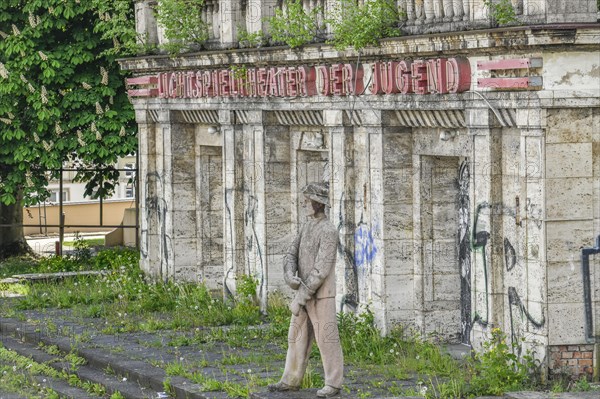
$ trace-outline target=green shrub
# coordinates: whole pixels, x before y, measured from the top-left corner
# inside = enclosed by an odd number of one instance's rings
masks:
[[[323,12],[322,8],[316,7],[307,12],[304,8],[302,0],[290,0],[285,2],[283,7],[275,10],[275,15],[267,20],[269,23],[269,31],[272,41],[276,43],[284,43],[294,48],[313,42],[318,37],[319,31],[317,16]]]
[[[164,32],[167,39],[168,43],[163,46],[165,50],[172,54],[176,54],[182,51],[186,51],[191,50],[194,45],[201,45],[205,43],[209,37],[207,24],[202,19],[201,14],[201,10],[204,5],[204,0],[160,0],[156,8],[156,19],[159,24],[164,27]]]
[[[395,0],[373,0],[365,1],[363,5],[358,4],[355,0],[341,0],[336,8],[332,11],[332,15],[328,21],[331,27],[333,35],[332,44],[339,49],[344,49],[348,47],[352,47],[357,51],[367,46],[375,46],[379,44],[379,40],[383,38],[400,36],[401,32],[399,28],[399,23],[400,17]]]
[[[501,26],[514,22],[518,21],[515,10],[510,0],[501,0],[497,1],[491,0],[484,0],[484,6],[488,9],[490,16],[494,22]]]
[[[520,360],[516,353],[520,352],[519,343],[508,344],[506,335],[499,328],[494,328],[490,339],[483,344],[483,352],[475,354],[470,370],[471,374],[469,393],[473,395],[501,395],[505,392],[519,390],[532,387],[537,383],[536,376],[539,370],[539,365],[530,352],[526,353]]]

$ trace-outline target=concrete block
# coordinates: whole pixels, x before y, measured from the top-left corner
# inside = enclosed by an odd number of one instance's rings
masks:
[[[213,290],[219,290],[223,289],[224,268],[223,265],[215,264],[205,264],[202,268],[202,280],[206,285],[208,289]]]
[[[547,18],[547,23],[566,22],[595,22],[597,19],[596,11],[593,0],[578,0],[574,1],[564,0],[546,0]]]
[[[386,312],[387,320],[387,330],[391,332],[396,329],[401,329],[407,338],[412,338],[416,328],[415,323],[415,319],[414,310],[410,309],[401,309],[387,308],[387,314]]]
[[[291,181],[291,174],[290,163],[282,162],[270,162],[265,165],[265,171],[264,175],[265,179],[265,190],[269,193],[282,192],[287,193],[288,198],[292,182]]]
[[[584,317],[584,311],[583,302],[578,303],[561,303],[557,304],[553,303],[548,304],[548,334],[549,345],[561,345],[580,344],[585,342]]]
[[[170,154],[176,157],[185,157],[193,159],[195,144],[195,132],[194,125],[184,124],[171,124],[171,150]]]
[[[529,136],[524,138],[523,155],[525,159],[525,163],[524,167],[520,168],[520,176],[526,178],[528,181],[538,179],[545,177],[552,177],[554,176],[544,175],[544,171],[548,172],[544,167],[544,157],[543,150],[544,152],[543,142],[541,137],[533,137]],[[556,163],[554,156],[549,156],[547,146],[546,148],[546,166],[547,168],[549,163]]]
[[[174,279],[179,282],[197,283],[201,282],[201,276],[198,266],[194,265],[179,265],[175,267],[174,275]]]
[[[411,204],[397,204],[395,205],[385,205],[384,209],[383,232],[385,239],[412,239],[413,235],[413,209]]]
[[[458,224],[458,211],[455,203],[434,203],[432,208],[433,222],[433,239],[442,239],[455,238]]]
[[[593,204],[594,206],[593,187],[597,182],[597,178],[563,178],[559,179],[548,179],[546,182],[546,218],[551,219],[591,219],[594,215]]]
[[[267,241],[275,241],[274,246],[277,249],[278,253],[282,251],[287,251],[287,246],[289,246],[293,240],[293,236],[291,233],[292,226],[291,223],[278,223],[272,222],[274,223],[266,223],[266,235]]]
[[[457,310],[443,310],[426,312],[424,316],[424,329],[425,335],[440,337],[443,341],[455,343],[459,342],[461,321],[460,310],[456,309]]]
[[[221,191],[222,187],[221,185],[217,186],[213,184],[210,188],[210,195],[208,205],[210,211],[217,212],[222,212],[224,205],[224,199]]]
[[[264,159],[268,162],[280,162],[289,163],[291,158],[289,140],[290,135],[289,132],[289,127],[285,126],[277,127],[270,126],[265,136],[264,151]]]
[[[388,311],[399,310],[410,310],[414,309],[414,282],[412,275],[398,274],[388,274],[386,277],[386,286],[387,290],[386,295],[386,303]]]
[[[186,238],[197,238],[197,228],[196,217],[197,213],[194,211],[173,211],[173,223],[174,229],[173,235],[175,240]]]
[[[583,285],[579,259],[576,258],[569,262],[548,262],[548,303],[552,303],[556,304],[563,303],[575,303],[583,301]]]
[[[291,223],[291,218],[290,195],[289,193],[270,193],[265,196],[265,217],[266,223]]]
[[[175,183],[172,185],[173,189],[173,194],[175,198],[174,203],[174,211],[196,211],[196,200],[197,200],[195,183],[193,181],[189,183]]]
[[[435,273],[433,280],[433,287],[434,293],[433,297],[435,301],[448,301],[454,303],[460,299],[461,288],[460,281],[460,274],[445,274]]]
[[[424,253],[427,259],[432,263],[434,272],[437,274],[451,274],[458,273],[459,269],[458,264],[458,256],[457,247],[455,239],[451,239],[447,240],[434,240],[431,247],[424,248]]]
[[[545,264],[540,262],[528,262],[527,267],[527,283],[526,289],[527,301],[531,303],[532,302],[545,303],[547,300],[547,279],[546,274],[547,272]],[[522,285],[521,283],[518,287]]]
[[[197,244],[197,240],[194,238],[181,238],[173,240],[173,248],[175,263],[175,272],[181,266],[193,265],[197,265],[198,263],[196,248]]]
[[[343,111],[335,110],[323,110],[323,122],[325,126],[341,126],[343,123],[344,112]]]
[[[545,169],[547,178],[580,177],[590,177],[593,175],[592,164],[592,143],[578,143],[576,144],[548,144],[546,147],[546,167]]]
[[[502,174],[505,179],[513,180],[519,176],[519,169],[521,166],[521,153],[520,149],[521,143],[521,136],[507,135],[502,137]]]
[[[546,131],[546,143],[582,143],[591,142],[594,134],[598,127],[593,125],[593,108],[571,108],[569,109],[551,109],[547,110],[547,119],[548,123]]]
[[[412,202],[413,190],[413,183],[412,168],[405,168],[401,169],[383,169],[383,190],[384,194],[383,199],[384,203],[389,203]]]
[[[205,239],[210,239],[220,237],[222,237],[223,231],[222,215],[218,212],[206,212],[201,215],[202,222],[201,220],[202,229],[200,235]]]
[[[383,134],[383,167],[387,169],[398,168],[412,168],[412,136],[409,134]]]
[[[174,184],[183,183],[194,183],[195,179],[195,160],[192,154],[191,156],[174,156],[172,162],[173,182]]]
[[[593,220],[587,221],[559,222],[546,222],[546,233],[547,259],[552,262],[569,261],[580,256],[580,247],[592,247],[595,234],[593,230]]]
[[[542,127],[546,126],[547,122],[546,114],[545,110],[541,109],[532,109],[527,107],[525,108],[516,108],[516,125],[523,128],[538,127]]]
[[[408,178],[407,172],[408,174],[411,169],[383,169],[383,187],[384,201],[388,203],[411,202],[412,198],[412,180]]]

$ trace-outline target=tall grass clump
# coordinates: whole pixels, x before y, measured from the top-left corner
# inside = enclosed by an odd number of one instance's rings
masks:
[[[104,250],[90,258],[87,264],[90,269],[101,271],[99,275],[83,276],[63,280],[59,282],[35,283],[29,287],[29,294],[18,301],[16,306],[20,309],[65,308],[84,307],[82,314],[92,317],[103,317],[113,322],[113,327],[117,330],[135,331],[141,324],[145,328],[184,328],[201,326],[234,325],[249,325],[261,322],[261,315],[255,300],[246,293],[226,300],[219,296],[212,295],[204,284],[160,281],[146,277],[139,267],[139,253],[133,249],[121,248]],[[72,259],[66,258],[55,258],[48,260],[40,260],[40,269],[47,269],[49,262],[56,268],[60,265],[71,265]],[[148,322],[154,317],[155,323]],[[138,323],[143,319],[144,324]]]

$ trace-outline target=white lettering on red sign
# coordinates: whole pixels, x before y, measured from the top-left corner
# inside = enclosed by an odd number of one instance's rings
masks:
[[[330,65],[250,68],[241,72],[228,69],[158,73],[158,96],[164,98],[242,97],[279,97],[340,96],[361,95],[365,91],[363,66],[359,64],[338,64]],[[471,72],[468,60],[456,58],[440,58],[425,60],[408,60],[377,62],[371,65],[371,84],[369,88],[372,95],[389,94],[439,94],[464,92],[470,88]]]

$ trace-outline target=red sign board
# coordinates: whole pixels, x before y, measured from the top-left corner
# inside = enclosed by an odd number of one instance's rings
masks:
[[[362,95],[365,90],[365,76],[362,64],[340,63],[331,65],[245,68],[207,70],[160,73],[156,76],[139,77],[128,80],[128,85],[140,85],[143,87],[129,90],[129,96],[172,98],[239,97],[293,97]],[[428,60],[377,62],[371,65],[372,78],[369,92],[374,95],[399,93],[430,94],[458,93],[468,90],[471,84],[471,72],[468,60],[459,58],[440,58]]]

